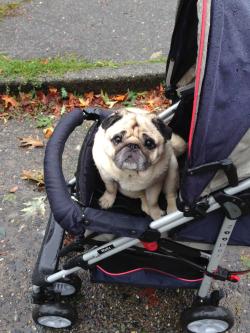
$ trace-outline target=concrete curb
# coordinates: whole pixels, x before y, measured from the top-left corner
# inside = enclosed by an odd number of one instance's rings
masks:
[[[70,72],[60,77],[58,76],[48,76],[42,77],[34,83],[25,82],[23,79],[9,80],[8,79],[0,81],[0,92],[5,92],[7,87],[11,92],[24,91],[28,91],[34,88],[42,87],[42,90],[46,90],[50,86],[59,88],[64,87],[66,90],[81,93],[85,91],[92,91],[99,92],[101,89],[110,93],[124,92],[128,89],[133,90],[145,90],[153,88],[162,82],[164,82],[165,76],[165,63],[147,63],[149,64],[129,65],[117,68],[99,68],[90,70],[86,70],[76,73]]]

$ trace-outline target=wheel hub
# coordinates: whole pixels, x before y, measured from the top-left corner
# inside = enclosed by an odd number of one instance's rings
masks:
[[[76,288],[72,285],[67,283],[62,282],[58,282],[54,284],[54,292],[60,294],[62,295],[60,296],[67,296],[72,295],[76,292]]]
[[[216,333],[225,332],[228,328],[229,327],[228,323],[222,320],[212,319],[201,319],[203,320],[199,320],[189,323],[187,327],[191,332],[196,333]]]
[[[71,325],[71,321],[68,319],[63,317],[57,316],[42,316],[37,319],[38,323],[41,325],[53,328],[63,328],[67,327]]]

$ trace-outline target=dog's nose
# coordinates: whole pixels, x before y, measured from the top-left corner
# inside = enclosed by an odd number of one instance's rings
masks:
[[[139,145],[133,143],[129,143],[128,146],[131,150],[135,150],[139,149]]]

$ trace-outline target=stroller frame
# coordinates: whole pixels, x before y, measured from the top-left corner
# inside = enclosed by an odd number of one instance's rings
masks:
[[[87,270],[91,268],[102,260],[141,243],[141,241],[152,242],[157,241],[160,248],[168,248],[168,243],[161,243],[160,234],[187,223],[193,220],[194,216],[185,216],[186,214],[180,211],[177,211],[150,223],[148,230],[158,232],[156,239],[138,239],[127,237],[119,237],[100,246],[100,241],[91,249],[67,261],[63,269],[58,271],[58,266],[64,235],[64,230],[56,222],[52,215],[49,221],[44,239],[33,275],[33,300],[35,304],[42,304],[55,299],[57,294],[63,295],[64,281],[67,281],[68,276],[82,269]],[[205,258],[209,262],[205,267],[199,267],[205,273],[194,301],[194,306],[199,305],[204,314],[203,305],[214,306],[220,309],[228,310],[218,306],[220,299],[223,297],[221,292],[215,291],[209,295],[209,292],[213,278],[224,281],[237,282],[237,277],[219,266],[220,261],[224,253],[237,220],[243,213],[241,205],[237,200],[237,194],[242,192],[250,188],[250,180],[248,179],[240,182],[237,186],[231,187],[218,191],[227,197],[226,201],[219,202],[214,198],[213,194],[206,198],[207,207],[206,214],[218,209],[224,207],[226,217],[225,218],[213,248],[212,253],[192,248],[185,245],[179,242],[171,241],[177,245],[177,254],[179,246],[181,257],[185,250],[190,250],[195,252],[195,257]],[[163,112],[158,116],[165,121],[170,119],[178,106],[179,102]],[[68,184],[71,194],[71,198],[77,201],[73,194],[77,178],[73,178]],[[88,110],[76,110],[82,112],[85,118],[93,120],[93,114],[97,111],[91,109],[88,114]],[[230,312],[226,312],[227,321],[231,327],[233,320]],[[88,224],[82,215],[82,218],[87,230]],[[197,264],[189,260],[190,266]],[[70,133],[65,136],[65,142],[66,142]],[[72,132],[79,123],[71,128]],[[33,317],[36,322],[36,317],[33,312]],[[61,120],[62,124],[67,117]],[[84,242],[84,238],[80,239]],[[153,256],[155,252],[151,252]]]
[[[97,127],[107,114],[100,109],[77,110],[62,118],[46,148],[45,159],[45,184],[52,212],[32,278],[34,303],[40,304],[32,315],[35,322],[52,327],[68,327],[76,320],[76,314],[66,303],[54,305],[59,296],[67,296],[80,289],[79,277],[73,274],[81,269],[90,270],[93,282],[121,282],[172,288],[187,287],[199,288],[191,308],[181,315],[182,328],[190,333],[202,333],[206,331],[220,333],[228,331],[233,325],[233,316],[228,310],[218,305],[223,294],[217,290],[208,295],[212,280],[238,282],[238,274],[249,272],[231,272],[218,266],[228,244],[249,245],[250,183],[249,163],[250,145],[249,91],[250,76],[246,75],[250,46],[248,33],[249,29],[250,6],[246,1],[222,0],[178,0],[177,15],[167,62],[165,96],[175,102],[181,101],[158,116],[166,122],[175,114],[170,124],[176,134],[180,134],[188,143],[188,154],[177,201],[178,211],[154,221],[136,215],[134,211],[129,215],[115,211],[107,212],[96,208],[95,201],[102,188],[91,161],[92,139]],[[65,142],[75,127],[82,124],[83,120],[98,121],[87,136],[80,154],[76,179],[72,180],[67,187],[62,171],[62,155]],[[161,238],[161,234],[178,226],[182,226],[168,235],[189,241],[196,240],[214,244],[212,251],[196,245]],[[109,233],[120,237],[106,243],[83,237],[85,229],[101,234]],[[139,267],[143,270],[121,278],[113,278],[119,268]],[[58,270],[60,256],[73,251],[81,253],[66,262],[62,270]],[[73,244],[62,248],[65,230],[78,235]],[[170,274],[161,274],[146,271],[145,264]],[[83,243],[95,245],[92,249],[86,251]],[[111,275],[108,271],[101,271],[102,267],[111,267]],[[134,246],[142,242],[145,249]],[[228,126],[224,131],[225,118]],[[89,197],[93,194],[94,201]]]
[[[120,237],[101,246],[88,251],[79,257],[77,257],[77,262],[79,266],[64,270],[62,270],[46,277],[46,282],[52,283],[71,274],[76,272],[85,267],[89,267],[94,264],[95,264],[104,259],[131,247],[140,244],[141,240],[127,237]],[[209,259],[209,263],[207,267],[207,271],[198,292],[198,296],[202,298],[207,297],[213,278],[212,275],[217,269],[222,258],[234,227],[238,219],[230,219],[226,216],[225,218],[213,250],[211,255],[201,251],[201,255]],[[191,217],[185,217],[183,213],[178,211],[170,214],[150,223],[149,228],[157,230],[161,233],[167,232],[173,228],[184,224],[194,219]],[[225,189],[224,192],[228,195],[234,195],[250,188],[250,180],[247,180],[240,183],[237,187]],[[208,213],[220,208],[220,206],[211,195],[208,199],[209,205]],[[71,182],[72,186],[74,183],[74,178]]]

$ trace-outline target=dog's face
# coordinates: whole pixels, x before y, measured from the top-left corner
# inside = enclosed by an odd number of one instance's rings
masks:
[[[170,140],[172,131],[159,119],[155,115],[130,112],[126,111],[121,111],[121,112],[113,114],[104,120],[101,125],[103,133],[103,148],[109,157],[119,169],[124,170],[145,171],[152,165],[156,164],[159,160],[164,152],[164,148],[166,140]]]

